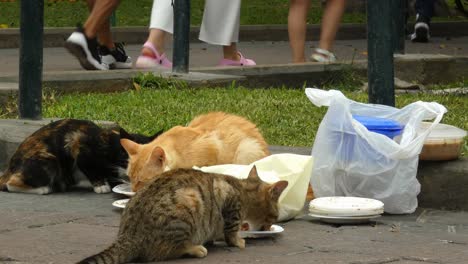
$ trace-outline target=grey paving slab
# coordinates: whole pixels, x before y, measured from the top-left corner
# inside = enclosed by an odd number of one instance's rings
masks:
[[[239,43],[239,48],[245,56],[255,59],[259,65],[291,63],[291,55],[288,41],[253,41]],[[433,38],[430,43],[413,43],[409,41],[406,42],[407,53],[420,54],[442,54],[456,56],[468,56],[468,37],[461,37],[459,38],[452,38],[448,40],[444,38]],[[44,72],[82,70],[77,60],[63,48],[44,48]],[[190,68],[207,67],[216,66],[221,58],[222,50],[220,46],[216,46],[200,43],[192,43],[190,47]],[[366,51],[367,47],[367,40],[337,40],[335,47],[335,52],[339,60],[343,61],[367,59]],[[18,73],[19,66],[19,49],[0,49],[0,76],[6,76]],[[126,49],[128,53],[135,61],[140,51],[141,45],[128,45]],[[317,46],[317,41],[307,42],[307,55],[311,54],[311,48]],[[168,45],[168,56],[172,58],[172,50],[171,45]]]
[[[433,210],[420,208],[416,213],[409,215],[386,215],[368,224],[356,225],[335,225],[323,223],[306,217],[280,224],[286,229],[283,234],[274,237],[248,240],[246,249],[227,248],[222,242],[208,249],[210,254],[204,259],[181,259],[163,263],[362,263],[463,263],[468,257],[468,251],[465,250],[468,244],[468,213]],[[90,190],[80,190],[72,192],[42,196],[0,192],[0,261],[9,259],[22,263],[73,263],[83,258],[106,248],[117,235],[120,211],[111,206],[112,201],[121,197],[114,194],[95,194]]]

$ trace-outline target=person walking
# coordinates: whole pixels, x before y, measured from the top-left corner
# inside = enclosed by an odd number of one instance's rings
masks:
[[[205,5],[202,23],[200,28],[199,39],[207,43],[215,45],[219,45],[223,47],[223,57],[218,64],[220,66],[251,66],[256,65],[255,61],[244,57],[237,47],[239,32],[240,14],[241,0],[206,0]],[[151,14],[150,29],[149,37],[142,47],[141,54],[138,58],[135,64],[136,68],[158,68],[156,67],[168,68],[172,68],[172,63],[167,57],[165,53],[165,44],[168,34],[173,34],[173,7],[170,0],[154,0]]]
[[[430,22],[433,15],[434,11],[435,0],[416,0],[415,3],[416,18],[416,22],[414,27],[414,31],[410,37],[412,42],[420,42],[425,43],[429,41],[430,37]]]
[[[65,43],[65,47],[70,53],[76,57],[83,68],[87,70],[97,70],[120,69],[132,68],[132,61],[125,51],[122,43],[114,43],[112,37],[109,19],[112,13],[120,3],[120,0],[87,0],[87,2],[90,13],[86,21],[83,26],[78,26],[76,30],[69,36]]]
[[[322,62],[336,62],[336,57],[332,51],[334,42],[345,7],[345,0],[327,0],[325,9],[322,16],[320,39],[318,48],[314,49],[311,58],[313,61]],[[290,4],[288,18],[288,30],[290,45],[292,52],[292,59],[293,63],[301,63],[306,61],[305,52],[305,45],[307,26],[307,15],[310,8],[310,0],[290,0]]]

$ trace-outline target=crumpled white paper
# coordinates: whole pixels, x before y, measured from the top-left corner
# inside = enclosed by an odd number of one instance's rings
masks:
[[[279,199],[279,214],[278,221],[284,221],[295,217],[302,212],[304,206],[313,165],[313,156],[284,153],[271,155],[248,165],[239,165],[231,164],[211,166],[201,167],[194,167],[194,169],[209,173],[217,173],[229,175],[241,179],[247,178],[250,171],[255,164],[259,177],[264,181],[268,183],[273,183],[282,180],[288,181],[288,186],[283,192]]]

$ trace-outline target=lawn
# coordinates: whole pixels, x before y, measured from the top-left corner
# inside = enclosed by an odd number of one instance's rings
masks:
[[[288,11],[289,1],[285,0],[249,0],[242,2],[241,19],[241,24],[245,25],[268,24],[286,24]],[[45,9],[44,14],[46,27],[65,27],[74,26],[79,22],[84,22],[88,14],[86,3],[82,0],[45,0]],[[120,5],[116,13],[117,21],[117,26],[148,26],[149,20],[153,0],[140,0],[136,1],[126,0],[122,0]],[[20,0],[13,2],[0,2],[0,27],[19,27]],[[191,0],[191,23],[194,25],[199,25],[203,14],[204,0]],[[312,1],[312,6],[308,16],[308,22],[312,24],[319,23],[322,15],[322,9],[319,1]],[[362,13],[345,13],[343,20],[344,23],[364,23],[366,20],[366,15]],[[434,20],[454,20],[467,19],[459,16],[454,16],[450,17],[438,17]]]
[[[185,87],[181,89],[177,83],[170,83],[158,84],[159,88],[155,88],[155,82],[140,82],[143,88],[124,92],[105,94],[96,93],[57,95],[49,93],[44,97],[44,117],[51,117],[75,118],[97,120],[108,120],[117,122],[130,131],[149,134],[162,129],[166,130],[176,125],[183,125],[190,121],[194,116],[211,111],[224,111],[244,116],[256,123],[269,143],[274,145],[297,146],[311,146],[321,120],[327,109],[315,107],[306,97],[303,89],[279,88],[266,88],[250,89],[233,85],[229,87],[209,88],[193,88]],[[447,107],[449,111],[443,118],[443,122],[468,130],[468,118],[466,114],[468,102],[468,96],[460,96],[450,95],[438,96],[426,94],[407,94],[396,96],[397,107],[402,107],[414,101],[435,101]],[[355,89],[344,89],[337,85],[349,98],[361,102],[367,102],[367,94],[359,92]],[[9,117],[15,117],[10,113]]]

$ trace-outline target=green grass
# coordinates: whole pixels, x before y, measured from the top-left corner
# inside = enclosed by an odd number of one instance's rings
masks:
[[[241,24],[246,25],[250,24],[254,25],[259,24],[286,24],[288,15],[289,1],[285,0],[249,0],[242,2],[241,19]],[[87,5],[85,1],[79,0],[72,2],[65,0],[45,0],[44,17],[46,27],[65,27],[74,26],[79,22],[84,22],[88,15]],[[153,0],[140,0],[136,1],[128,0],[122,0],[120,5],[116,12],[117,20],[117,26],[148,26],[151,10]],[[13,2],[0,2],[0,26],[13,28],[19,27],[20,7],[20,0]],[[204,6],[204,0],[191,0],[191,23],[194,25],[200,25]],[[316,24],[320,22],[322,14],[322,8],[318,1],[312,1],[312,6],[308,15],[308,23],[312,24]],[[362,13],[345,13],[343,19],[343,23],[366,23],[366,15]],[[458,16],[451,17],[438,17],[434,18],[435,21],[448,20],[466,20],[466,18]]]
[[[248,89],[243,87],[213,88],[178,88],[181,84],[174,82],[169,82],[164,84],[166,88],[154,89],[155,82],[149,81],[139,90],[108,94],[72,94],[60,96],[47,97],[44,104],[44,117],[63,117],[115,121],[131,131],[150,134],[161,129],[168,129],[176,125],[183,125],[190,121],[194,116],[211,111],[224,111],[244,116],[256,123],[269,143],[274,145],[297,146],[311,146],[321,120],[327,109],[323,107],[319,108],[313,105],[306,97],[303,89],[275,88]],[[443,122],[468,130],[468,118],[466,114],[468,102],[468,96],[454,96],[450,95],[438,96],[424,94],[406,95],[396,95],[397,107],[402,107],[414,101],[436,101],[447,107],[449,111],[444,117]],[[361,102],[367,102],[367,94],[354,91],[344,90],[345,95],[354,100]]]
[[[317,108],[306,97],[302,88],[264,88],[250,89],[243,87],[239,87],[234,84],[229,87],[209,88],[191,88],[184,83],[172,80],[166,80],[150,74],[137,76],[134,81],[139,84],[141,88],[124,92],[103,94],[97,93],[82,93],[59,95],[49,92],[44,92],[43,103],[43,117],[52,117],[115,121],[131,132],[151,134],[161,129],[168,129],[176,125],[184,125],[197,115],[211,111],[224,111],[244,116],[256,123],[269,143],[273,145],[296,146],[312,146],[319,125],[327,109],[326,107]],[[396,103],[399,108],[416,101],[435,101],[447,107],[448,111],[441,122],[468,130],[468,96],[448,95],[434,95],[422,94],[404,94],[396,96]],[[361,102],[367,102],[367,94],[358,91],[360,78],[350,72],[345,74],[344,79],[323,84],[323,87],[340,89],[348,98]],[[0,111],[0,118],[16,118],[16,101],[12,98]],[[464,155],[468,155],[468,146],[465,140]]]

